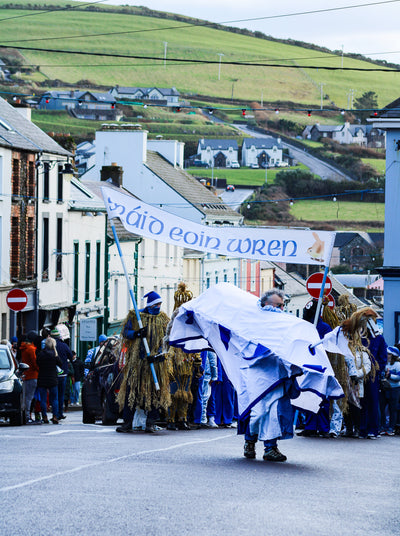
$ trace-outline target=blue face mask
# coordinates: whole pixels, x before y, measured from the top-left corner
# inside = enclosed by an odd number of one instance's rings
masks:
[[[158,315],[160,312],[160,307],[153,307],[148,309],[148,313],[152,315]]]

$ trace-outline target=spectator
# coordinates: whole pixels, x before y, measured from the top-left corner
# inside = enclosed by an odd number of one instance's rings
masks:
[[[57,353],[56,346],[56,342],[53,338],[49,337],[45,341],[45,348],[38,353],[37,362],[39,369],[38,378],[37,382],[42,416],[42,422],[48,424],[49,422],[47,415],[47,392],[49,392],[49,397],[52,408],[53,416],[52,421],[54,425],[59,423],[58,417],[59,412],[58,405],[58,375],[57,366],[61,368],[62,362]]]
[[[84,376],[84,365],[80,359],[77,356],[75,351],[72,351],[72,364],[74,371],[72,388],[71,405],[78,405],[79,403],[80,396],[81,382]]]
[[[61,361],[61,366],[62,372],[59,373],[58,378],[58,420],[65,419],[66,417],[63,412],[64,410],[64,399],[67,381],[67,377],[69,372],[69,364],[72,360],[72,354],[70,349],[68,345],[61,340],[59,331],[55,327],[51,332],[51,337],[56,340],[56,347],[57,353]]]
[[[385,380],[387,384],[387,388],[381,391],[381,428],[383,435],[393,436],[395,428],[398,423],[398,408],[400,397],[400,350],[394,346],[391,346],[387,348],[388,362],[385,372]],[[389,417],[388,427],[386,421],[386,409],[388,409]]]
[[[20,346],[21,354],[21,361],[30,367],[23,374],[25,397],[25,419],[27,423],[33,423],[31,412],[31,405],[35,394],[39,369],[36,358],[36,348],[31,340],[28,340],[28,336],[24,336]]]

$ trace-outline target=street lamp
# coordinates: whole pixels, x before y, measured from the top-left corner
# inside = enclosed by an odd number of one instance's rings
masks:
[[[219,57],[219,65],[218,76],[218,80],[220,80],[221,64],[221,59],[223,55],[224,57],[224,54],[222,53],[217,53],[217,54]]]

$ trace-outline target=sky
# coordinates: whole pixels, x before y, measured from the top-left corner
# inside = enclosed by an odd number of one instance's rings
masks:
[[[278,1],[266,0],[203,0],[199,1],[179,0],[106,0],[107,4],[144,6],[157,10],[181,14],[220,23],[242,19],[256,18],[260,20],[232,23],[227,25],[257,30],[271,36],[285,39],[289,38],[323,46],[333,50],[343,50],[347,52],[361,53],[366,56],[400,64],[400,1],[393,1],[388,4],[365,0],[307,0],[282,0]],[[281,17],[284,15],[317,10],[359,5],[363,7],[334,11]],[[264,17],[272,17],[281,16],[270,19]]]

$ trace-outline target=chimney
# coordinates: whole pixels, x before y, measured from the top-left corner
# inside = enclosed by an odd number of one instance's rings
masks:
[[[100,173],[100,181],[106,181],[111,182],[114,186],[121,187],[122,185],[123,168],[117,165],[114,161],[110,166],[102,166]]]

